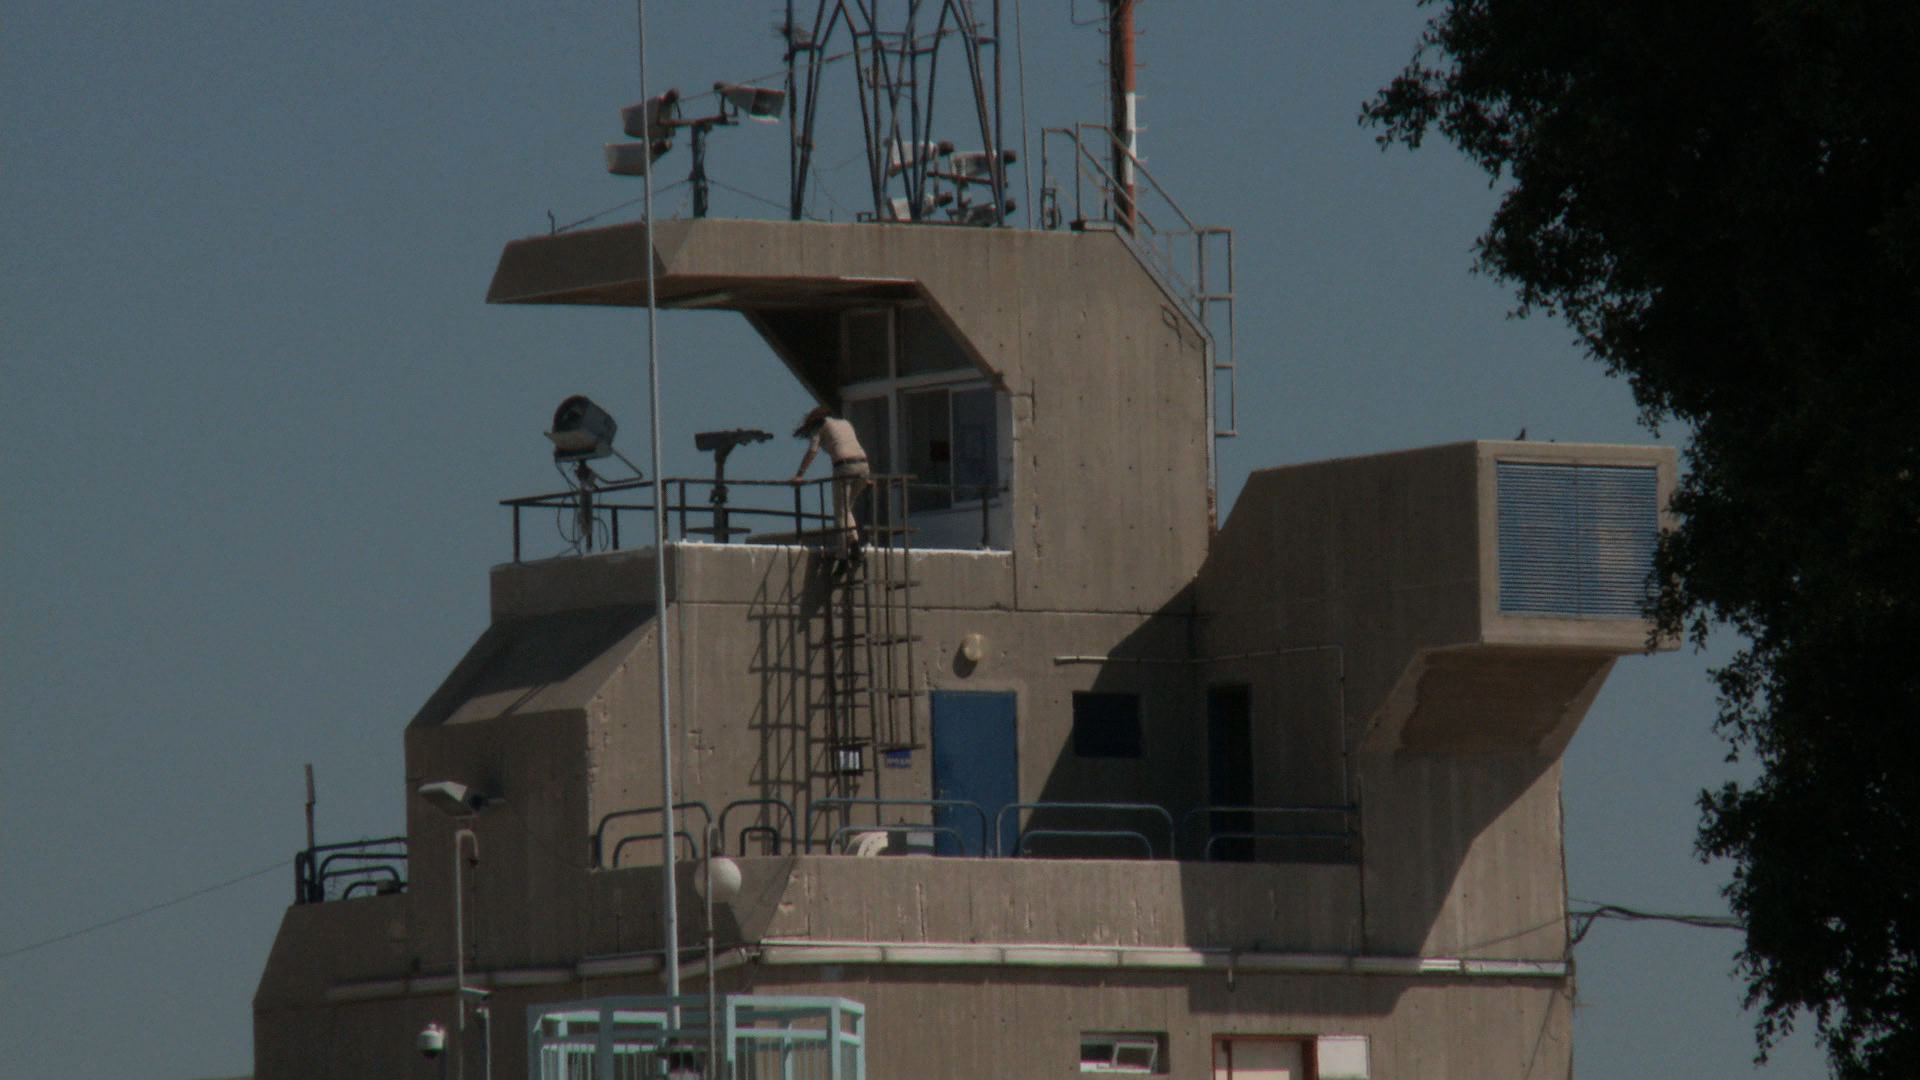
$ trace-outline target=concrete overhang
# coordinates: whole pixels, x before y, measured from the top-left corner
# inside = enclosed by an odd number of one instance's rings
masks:
[[[1028,251],[1059,251],[1078,238],[1015,230],[881,224],[838,224],[727,219],[660,222],[657,227],[633,223],[514,240],[503,251],[486,299],[495,304],[557,304],[646,307],[649,258],[653,269],[656,306],[665,309],[728,310],[743,313],[792,372],[820,401],[838,401],[841,314],[849,310],[895,305],[925,305],[984,376],[1003,377],[1008,362],[1001,352],[1011,344],[1005,314],[1022,287],[1017,270]]]
[[[1478,441],[1256,471],[1219,536],[1201,579],[1201,603],[1213,618],[1209,651],[1217,655],[1318,648],[1342,650],[1347,712],[1357,749],[1379,752],[1453,753],[1522,752],[1553,756],[1564,748],[1619,656],[1677,648],[1636,611],[1654,536],[1671,523],[1667,507],[1675,484],[1676,454],[1666,447]]]

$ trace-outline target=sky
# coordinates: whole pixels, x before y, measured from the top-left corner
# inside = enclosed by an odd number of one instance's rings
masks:
[[[482,297],[503,243],[610,210],[601,222],[634,220],[638,182],[604,174],[601,144],[620,139],[618,109],[640,97],[632,4],[507,0],[266,4],[236,1],[0,0],[0,600],[0,1072],[20,1077],[197,1079],[251,1070],[251,995],[292,890],[291,856],[304,842],[302,765],[314,765],[322,843],[403,831],[402,728],[486,624],[488,567],[511,556],[504,497],[554,490],[544,425],[563,396],[586,392],[622,419],[622,445],[646,446],[645,316],[628,310],[487,308]],[[1498,194],[1445,144],[1382,153],[1355,115],[1409,57],[1424,14],[1410,2],[1277,3],[1149,0],[1140,8],[1141,149],[1153,173],[1195,218],[1235,229],[1241,436],[1220,446],[1222,506],[1255,468],[1478,437],[1647,443],[1629,395],[1548,319],[1512,319],[1510,291],[1472,270],[1472,246]],[[1649,910],[1723,914],[1727,864],[1701,865],[1692,852],[1699,789],[1743,774],[1716,738],[1707,669],[1725,650],[1623,660],[1564,757],[1567,873],[1571,896]],[[1796,1034],[1758,1071],[1729,931],[1603,921],[1577,948],[1576,1073],[1581,1079],[1811,1077],[1824,1072],[1811,1036]],[[811,403],[741,318],[720,312],[672,312],[659,321],[668,474],[701,475],[694,430],[785,426]],[[654,3],[648,14],[650,87],[696,90],[778,69],[777,0]],[[1104,118],[1102,51],[1089,0],[1034,0],[1021,10],[1024,100],[1030,130]],[[714,215],[771,216],[786,187],[784,129],[749,125],[713,136]],[[849,220],[858,132],[826,113],[819,216]],[[735,454],[730,474],[785,476],[785,441]],[[659,215],[687,214],[685,186],[663,190]],[[687,167],[679,150],[659,164],[663,185]]]

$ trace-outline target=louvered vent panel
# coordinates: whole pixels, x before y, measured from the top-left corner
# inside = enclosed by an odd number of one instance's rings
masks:
[[[1586,617],[1641,618],[1644,613],[1658,532],[1657,469],[1640,467],[1498,462],[1497,466],[1498,508],[1499,603],[1501,612]]]

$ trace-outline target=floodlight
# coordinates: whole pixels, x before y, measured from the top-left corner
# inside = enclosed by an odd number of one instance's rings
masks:
[[[927,141],[916,144],[906,143],[892,138],[887,144],[887,176],[896,176],[911,166],[931,161],[936,157],[953,151],[953,144],[944,141],[939,143]]]
[[[641,104],[621,108],[624,132],[630,137],[650,141],[671,140],[674,126],[680,118],[679,96],[676,90],[669,90],[664,94],[648,99]]]
[[[651,143],[605,143],[607,172],[615,175],[634,176],[644,176],[651,161],[656,161],[671,148],[671,140],[658,140]]]
[[[584,395],[573,395],[563,401],[554,414],[552,429],[545,433],[555,446],[554,457],[556,462],[582,461],[607,457],[613,454],[612,443],[618,426],[610,415]]]
[[[993,154],[988,151],[952,152],[949,157],[953,169],[964,177],[985,179],[989,177]],[[1014,149],[1001,150],[1001,162],[1006,165],[1015,164],[1018,156]]]
[[[752,119],[770,123],[778,121],[785,104],[786,94],[784,90],[720,83],[716,83],[715,89],[725,103]]]
[[[440,781],[424,784],[418,789],[418,793],[439,809],[453,817],[470,817],[476,815],[499,800],[454,781]]]

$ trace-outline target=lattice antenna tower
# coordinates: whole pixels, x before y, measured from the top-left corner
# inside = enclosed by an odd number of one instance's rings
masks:
[[[810,24],[796,9],[800,0],[788,0],[786,18],[780,29],[786,43],[790,132],[790,212],[794,221],[802,218],[817,143],[816,118],[829,64],[843,53],[853,60],[874,220],[921,222],[937,218],[981,225],[1003,225],[1012,206],[1007,199],[1006,167],[1016,156],[1005,149],[1002,120],[1001,2],[994,0],[984,25],[972,0],[816,0]],[[941,94],[956,86],[963,102],[949,113],[937,112]],[[944,134],[980,143],[980,151],[958,152]]]

